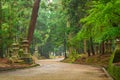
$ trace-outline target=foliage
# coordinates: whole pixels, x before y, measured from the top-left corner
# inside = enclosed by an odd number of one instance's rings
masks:
[[[112,64],[110,67],[111,69],[109,72],[115,80],[119,80],[120,78],[120,73],[119,75],[120,71],[120,66],[116,66]]]
[[[75,51],[73,52],[69,55],[69,60],[70,58],[71,62],[76,62],[74,61],[80,57],[80,54],[77,54]]]
[[[120,1],[119,0],[109,1],[108,0],[105,4],[104,2],[100,0],[101,1],[93,1],[93,4],[90,6],[92,7],[88,12],[88,16],[80,20],[80,21],[84,23],[83,29],[81,33],[83,35],[87,35],[85,34],[90,33],[90,35],[88,35],[88,37],[92,35],[92,36],[96,36],[94,37],[97,42],[99,42],[103,40],[112,39],[116,37],[119,37],[118,33],[119,35],[120,33],[117,31],[120,30],[119,25],[120,18],[119,13],[120,9],[118,8],[120,4]]]
[[[65,30],[66,22],[64,15],[62,12],[61,1],[57,0],[59,1],[56,0],[51,3],[46,2],[48,1],[41,1],[40,11],[38,15],[39,15],[38,18],[35,31],[34,36],[33,43],[34,45],[38,45],[39,47],[39,53],[43,56],[44,56],[48,57],[50,52],[60,52],[58,51],[62,48],[60,47],[63,46],[64,38],[64,34]],[[61,53],[63,51],[62,49]],[[57,51],[55,50],[58,49]]]
[[[32,7],[33,0],[31,0],[28,2],[29,1],[25,1],[17,0],[19,1],[11,0],[7,0],[9,1],[3,0],[1,2],[2,10],[0,14],[2,14],[2,24],[0,29],[0,33],[2,41],[2,44],[1,42],[0,46],[2,46],[3,53],[5,54],[5,53],[11,45],[16,39],[18,42],[21,37],[22,37],[22,38],[26,36],[27,34],[26,35],[27,31],[27,26],[28,26],[31,13],[28,11],[31,11]]]

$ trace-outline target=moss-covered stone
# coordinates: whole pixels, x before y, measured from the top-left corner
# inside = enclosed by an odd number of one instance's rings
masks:
[[[28,64],[33,64],[33,59],[31,58],[22,58],[22,61],[23,59],[25,63]]]
[[[34,62],[30,53],[26,54],[23,54],[21,55],[21,59],[24,60],[25,63],[30,64],[34,63]]]
[[[24,53],[23,49],[19,49],[19,50],[18,54],[21,58]]]

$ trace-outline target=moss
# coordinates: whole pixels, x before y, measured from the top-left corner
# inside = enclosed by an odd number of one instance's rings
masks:
[[[73,61],[69,58],[65,58],[67,59],[62,60],[62,62],[69,63],[73,63]]]
[[[28,54],[23,54],[21,55],[21,59],[24,60],[25,63],[30,64],[34,63],[34,59],[33,61],[32,57],[30,53]]]
[[[20,49],[18,53],[18,54],[21,58],[24,53],[23,49]]]
[[[31,58],[22,58],[22,61],[23,59],[25,63],[28,64],[33,64],[33,59]]]
[[[116,80],[119,80],[120,78],[120,66],[115,66],[114,64],[113,69],[113,75],[114,75]]]
[[[24,58],[31,58],[31,54],[29,53],[27,54],[22,54],[21,57]]]
[[[75,60],[79,58],[80,56],[81,55],[75,52],[72,52],[69,56],[69,58],[72,63],[76,61]]]
[[[114,53],[114,56],[113,63],[120,62],[120,48],[118,49],[116,49]]]
[[[108,71],[115,80],[119,80],[120,78],[120,66],[117,66],[113,64],[111,66],[110,64]]]
[[[94,58],[87,58],[86,61],[86,63],[90,64],[90,63],[94,62]]]
[[[109,64],[108,71],[115,80],[120,80],[120,66],[115,65],[114,63],[116,63],[120,62],[120,48],[116,48],[114,52],[111,57]]]
[[[38,66],[40,66],[40,64],[33,64],[29,65],[24,66],[26,65],[23,66],[20,66],[16,67],[12,66],[9,68],[0,69],[0,71],[14,71],[18,69],[23,69],[30,68]]]

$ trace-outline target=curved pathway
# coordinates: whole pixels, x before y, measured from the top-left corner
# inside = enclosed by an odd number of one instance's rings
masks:
[[[62,59],[50,59],[46,60],[41,60],[37,62],[42,66],[33,67],[35,68],[24,69],[13,71],[4,72],[0,72],[0,80],[109,80],[105,73],[99,68],[91,66],[85,65],[75,64],[71,64],[59,62]]]

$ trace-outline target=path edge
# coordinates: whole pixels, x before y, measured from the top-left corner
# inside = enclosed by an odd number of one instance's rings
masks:
[[[104,67],[102,69],[110,80],[114,80],[107,71]]]
[[[2,69],[1,68],[0,72],[10,71],[14,71],[22,69],[26,69],[36,67],[41,65],[39,64],[32,64],[32,65],[24,67],[14,68]]]

